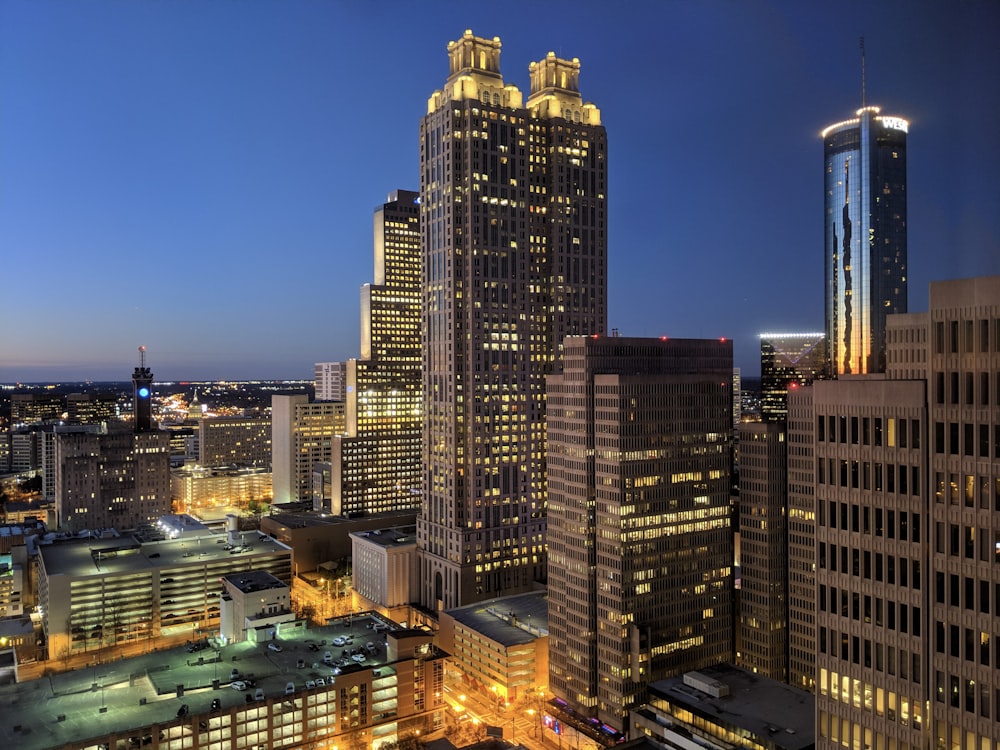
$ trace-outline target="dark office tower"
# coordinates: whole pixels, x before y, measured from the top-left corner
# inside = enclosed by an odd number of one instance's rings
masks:
[[[146,347],[141,345],[138,349],[140,353],[140,365],[134,369],[132,377],[134,396],[133,406],[134,412],[134,431],[139,432],[147,432],[153,429],[151,403],[152,384],[153,376],[150,368],[146,367],[145,360]]]
[[[824,333],[765,333],[760,335],[761,357],[761,408],[763,421],[784,423],[787,417],[787,394],[790,387],[807,385],[817,378],[823,378],[827,364]]]
[[[825,165],[825,314],[831,376],[885,371],[885,337],[886,315],[907,312],[906,136],[909,123],[901,117],[881,115],[879,107],[863,106],[854,118],[823,129]]]
[[[421,555],[421,603],[431,609],[453,608],[487,598],[526,591],[545,577],[545,375],[557,371],[565,335],[604,333],[607,315],[606,138],[597,107],[584,103],[578,90],[579,62],[557,58],[553,53],[531,66],[531,93],[525,105],[520,90],[504,82],[499,69],[500,40],[476,37],[469,31],[449,46],[450,74],[443,89],[432,94],[420,130],[424,307],[423,330],[424,499],[417,532]]]
[[[375,211],[374,226],[375,282],[362,287],[361,357],[346,363],[346,434],[333,436],[331,511],[336,514],[376,513],[420,508],[421,495],[422,422],[421,417],[421,265],[418,193],[399,190],[390,195],[387,202]]]
[[[628,710],[643,701],[648,683],[732,658],[732,563],[734,556],[730,508],[730,454],[732,430],[732,344],[718,340],[569,337],[565,343],[562,373],[548,377],[549,683],[552,691],[580,713],[624,731]]]
[[[737,664],[752,672],[786,682],[788,637],[787,620],[788,594],[786,439],[784,423],[742,423],[737,431],[740,447],[739,541],[740,587],[739,600]]]

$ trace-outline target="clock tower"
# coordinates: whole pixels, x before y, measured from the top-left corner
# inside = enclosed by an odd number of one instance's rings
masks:
[[[151,388],[153,376],[150,369],[146,366],[145,359],[146,346],[139,346],[140,358],[140,365],[134,369],[132,377],[134,392],[134,424],[136,432],[147,432],[153,430],[151,410]]]

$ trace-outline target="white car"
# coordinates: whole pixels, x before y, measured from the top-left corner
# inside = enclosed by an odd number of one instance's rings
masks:
[[[346,642],[345,638],[341,637],[335,637],[332,642],[333,645],[339,647],[344,646]]]
[[[278,642],[274,641],[269,641],[268,644],[268,649],[275,652],[281,652],[282,648]]]
[[[230,688],[240,691],[245,691],[247,688],[247,684],[243,681],[239,680],[235,680],[230,683]]]

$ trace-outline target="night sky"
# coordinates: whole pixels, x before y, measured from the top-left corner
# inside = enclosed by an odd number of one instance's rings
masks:
[[[429,96],[448,76],[446,45],[470,27],[477,35],[501,37],[503,78],[528,93],[528,64],[549,52],[580,59],[582,97],[600,107],[609,142],[609,325],[630,336],[723,337],[734,338],[736,363],[747,376],[759,373],[759,332],[823,330],[823,127],[853,116],[861,101],[860,35],[865,35],[868,102],[910,120],[908,143],[909,310],[925,311],[930,281],[1000,273],[1000,5],[985,1],[747,2],[359,2],[216,0],[3,0],[0,4],[0,382],[128,379],[144,343],[148,363],[159,380],[312,378],[312,363],[359,355],[359,288],[373,279],[372,212],[394,188],[418,189],[418,124]]]

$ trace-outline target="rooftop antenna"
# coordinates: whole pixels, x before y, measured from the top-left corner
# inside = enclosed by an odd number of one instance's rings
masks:
[[[146,348],[143,344],[138,347],[138,351],[140,352],[140,367],[145,369],[145,358]]]
[[[866,90],[865,57],[864,36],[862,35],[860,38],[861,66],[861,71],[862,95],[861,100],[862,108],[867,107]]]

